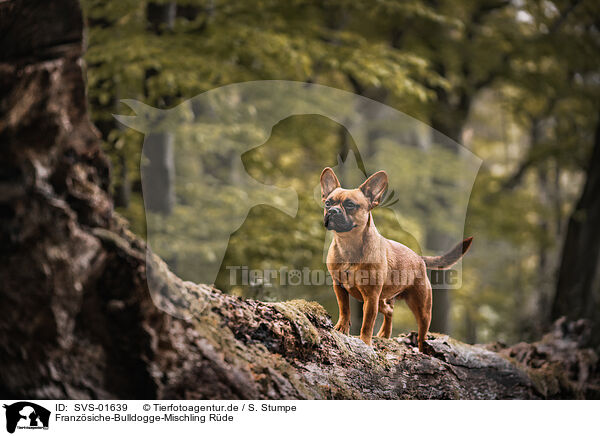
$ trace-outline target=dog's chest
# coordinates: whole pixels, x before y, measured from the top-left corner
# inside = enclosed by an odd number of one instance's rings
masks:
[[[384,272],[379,268],[376,268],[372,265],[343,263],[337,263],[335,264],[328,264],[328,268],[333,280],[342,285],[349,291],[355,289],[360,289],[383,283]],[[350,292],[353,296],[355,295],[351,292]]]
[[[330,269],[330,271],[336,280],[337,281],[342,284],[349,284],[353,282],[358,271],[360,275],[361,270],[360,265],[346,263],[340,263],[342,264],[337,264]]]
[[[334,241],[330,247],[327,259],[327,265],[330,273],[334,281],[343,285],[347,289],[355,288],[378,283],[381,279],[381,275],[385,273],[386,267],[384,252],[377,250],[367,249],[371,247],[361,247],[351,248],[338,245]]]

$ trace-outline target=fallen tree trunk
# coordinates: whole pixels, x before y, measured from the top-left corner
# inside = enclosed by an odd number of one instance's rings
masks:
[[[413,333],[388,340],[376,338],[372,349],[356,338],[333,331],[331,319],[319,304],[299,300],[267,304],[228,295],[208,286],[184,282],[173,275],[156,256],[150,259],[158,265],[156,277],[147,277],[145,244],[127,230],[125,222],[113,213],[109,192],[109,163],[101,151],[99,138],[86,113],[85,90],[81,67],[82,18],[76,1],[68,0],[52,2],[14,0],[0,3],[0,43],[7,49],[0,60],[0,222],[1,226],[0,303],[5,310],[0,322],[0,394],[5,398],[54,398],[91,399],[119,398],[220,399],[341,398],[388,399],[411,398],[577,398],[598,396],[597,356],[580,341],[582,325],[562,324],[554,334],[537,344],[520,344],[513,348],[466,345],[443,335],[429,335],[425,354],[417,353]],[[167,282],[169,291],[158,301],[151,300],[146,280]],[[172,317],[156,306],[178,309],[182,319]]]

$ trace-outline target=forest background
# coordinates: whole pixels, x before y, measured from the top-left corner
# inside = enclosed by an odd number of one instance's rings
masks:
[[[92,119],[100,132],[113,165],[112,189],[118,211],[129,220],[132,230],[145,238],[147,221],[142,195],[140,165],[152,165],[142,153],[143,135],[118,123],[112,114],[133,114],[120,100],[135,99],[164,110],[219,86],[247,81],[276,79],[310,82],[345,90],[379,101],[417,119],[472,151],[483,160],[472,190],[465,225],[465,235],[475,235],[475,244],[463,264],[462,288],[435,292],[432,330],[445,332],[470,343],[499,341],[509,343],[536,339],[559,316],[590,319],[597,333],[600,325],[600,281],[597,276],[600,247],[600,91],[600,4],[593,1],[352,1],[260,1],[182,0],[178,1],[82,0],[87,26],[87,87]],[[270,206],[256,206],[231,238],[215,285],[224,291],[263,300],[302,298],[319,301],[335,319],[337,310],[333,291],[327,286],[297,286],[231,285],[227,266],[244,265],[251,269],[323,268],[322,250],[325,237],[321,211],[313,192],[322,168],[354,155],[355,145],[344,127],[320,115],[293,116],[276,125],[267,143],[243,155],[245,170],[259,182],[296,189],[300,200],[295,219]],[[424,217],[408,223],[409,230],[400,228],[392,212],[383,206],[373,212],[380,232],[426,254],[445,240],[443,224],[425,218],[431,215],[424,198],[423,208],[412,215]],[[166,227],[164,242],[152,246],[182,279],[195,280],[197,270],[186,259],[211,260],[216,252],[208,235],[196,234],[183,244],[169,239]],[[152,210],[184,228],[194,228],[196,218],[191,207],[206,186],[170,186],[164,188],[164,197]],[[177,153],[168,166],[172,138],[165,134],[154,139],[165,158],[161,165],[175,177],[183,171],[201,171],[218,177],[226,166],[177,161]],[[205,211],[218,227],[220,210],[235,206],[236,197],[222,196]],[[415,329],[411,313],[405,308],[395,311],[394,331]],[[214,144],[213,154],[227,162],[229,151]],[[177,147],[194,147],[194,137],[178,138]],[[452,172],[438,174],[440,187],[452,182]],[[421,168],[407,167],[406,179]]]

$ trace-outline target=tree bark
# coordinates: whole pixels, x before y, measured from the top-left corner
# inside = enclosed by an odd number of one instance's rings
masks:
[[[0,2],[0,34],[6,50],[0,62],[0,223],[1,227],[0,303],[5,310],[0,320],[0,393],[4,398],[97,399],[122,398],[216,399],[347,398],[381,399],[412,398],[569,398],[598,397],[598,357],[579,340],[586,337],[586,324],[562,322],[539,343],[488,347],[466,345],[443,335],[429,335],[425,354],[416,352],[414,332],[388,340],[375,338],[373,349],[356,338],[333,331],[330,317],[319,304],[302,301],[267,303],[226,295],[211,287],[180,281],[157,256],[150,254],[152,277],[146,267],[146,247],[114,212],[108,191],[109,163],[100,150],[99,136],[87,117],[81,62],[82,21],[78,5],[74,0],[24,1]],[[147,281],[162,283],[166,292],[151,299]],[[178,311],[180,317],[172,317],[157,306]]]
[[[600,134],[600,113],[595,133],[592,155],[587,172],[586,181],[580,198],[576,205],[568,223],[567,232],[563,248],[556,291],[552,309],[552,319],[556,319],[562,316],[572,319],[586,318],[594,320],[593,331],[594,344],[600,344],[600,321],[597,315],[600,303],[600,200]]]

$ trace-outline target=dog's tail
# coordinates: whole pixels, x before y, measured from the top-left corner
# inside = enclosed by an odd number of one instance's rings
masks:
[[[428,269],[447,269],[456,263],[459,259],[463,257],[470,247],[472,242],[473,237],[469,237],[458,244],[448,252],[446,254],[439,256],[421,256],[425,263]]]

